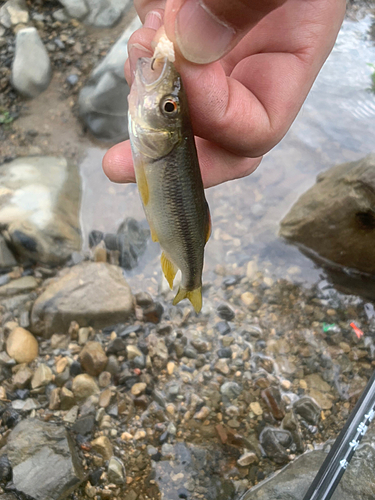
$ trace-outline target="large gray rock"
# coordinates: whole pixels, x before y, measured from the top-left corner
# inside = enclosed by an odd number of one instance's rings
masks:
[[[29,15],[27,7],[25,0],[8,0],[0,9],[0,23],[6,28],[20,24],[20,23],[25,24],[29,21]]]
[[[5,240],[3,236],[0,233],[0,272],[9,270],[13,267],[17,265],[17,260],[16,262],[15,258],[7,245]]]
[[[121,268],[105,263],[86,262],[72,268],[50,285],[47,288],[34,304],[31,315],[32,331],[49,339],[54,332],[66,333],[72,320],[77,321],[81,327],[88,326],[98,328],[125,321],[133,311],[133,300],[131,290],[125,279]]]
[[[319,175],[316,184],[300,197],[281,223],[280,235],[289,240],[298,244],[325,259],[345,267],[356,269],[364,273],[375,274],[375,154],[371,154],[361,160],[336,166]]]
[[[50,59],[35,27],[28,27],[17,32],[16,40],[15,56],[13,62],[11,76],[12,84],[19,93],[28,98],[33,98],[37,96],[47,88],[51,79],[52,73]]]
[[[28,419],[20,422],[13,430],[8,439],[7,452],[13,471],[13,481],[16,489],[30,496],[36,500],[60,500],[66,497],[77,488],[84,478],[84,474],[72,439],[64,427],[34,419]]]
[[[72,17],[82,20],[86,24],[100,28],[111,27],[120,19],[126,8],[132,4],[132,0],[60,0],[60,2],[64,7],[67,14]]]
[[[326,456],[325,451],[315,451],[305,453],[283,469],[279,473],[252,489],[243,496],[240,500],[301,500],[306,493]],[[370,428],[361,445],[358,449],[332,497],[332,500],[371,500],[375,498],[375,486],[373,468],[375,457],[375,430]]]
[[[60,2],[64,7],[66,12],[69,16],[74,18],[81,19],[85,17],[89,12],[89,10],[84,0],[59,0]]]
[[[127,119],[128,108],[127,97],[129,92],[129,88],[124,77],[124,65],[127,58],[127,45],[129,38],[133,32],[141,26],[140,19],[136,16],[104,59],[94,70],[86,84],[82,89],[79,96],[79,113],[81,118],[87,126],[90,131],[97,137],[106,140],[124,140],[128,138]]]
[[[79,223],[80,193],[80,177],[77,167],[67,162],[64,158],[48,157],[24,157],[0,166],[0,183],[1,187],[0,208],[0,227],[8,229],[6,234],[12,247],[16,250],[21,258],[48,264],[57,264],[64,263],[70,256],[73,251],[81,250],[81,235]]]

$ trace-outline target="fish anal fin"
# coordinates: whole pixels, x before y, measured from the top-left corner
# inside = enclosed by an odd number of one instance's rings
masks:
[[[162,270],[168,282],[171,289],[173,288],[173,282],[178,269],[170,260],[163,251],[162,253],[161,258],[161,264]]]
[[[201,286],[191,291],[189,291],[181,287],[179,289],[177,294],[174,299],[173,304],[174,306],[182,300],[186,298],[190,301],[193,306],[196,313],[199,313],[202,307],[202,288]]]

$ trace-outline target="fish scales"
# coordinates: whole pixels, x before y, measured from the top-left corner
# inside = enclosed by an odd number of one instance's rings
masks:
[[[200,285],[200,280],[203,264],[203,250],[205,243],[205,229],[208,224],[208,217],[207,210],[201,210],[205,205],[205,199],[200,196],[203,188],[200,184],[199,177],[191,175],[187,168],[183,169],[178,168],[184,159],[189,158],[187,164],[192,168],[199,168],[189,149],[189,141],[185,140],[185,148],[175,148],[167,159],[158,160],[146,168],[147,176],[150,180],[150,219],[155,230],[161,245],[169,253],[175,256],[178,252],[173,251],[176,242],[183,251],[180,261],[175,263],[183,273],[183,286],[189,290]]]

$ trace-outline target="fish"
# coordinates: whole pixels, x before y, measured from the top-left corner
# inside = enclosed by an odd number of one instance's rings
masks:
[[[202,309],[202,274],[204,259],[204,249],[211,232],[211,219],[208,204],[206,200],[189,113],[188,102],[181,77],[170,58],[166,57],[138,59],[134,77],[128,99],[129,135],[137,185],[153,241],[158,241],[162,249],[161,260],[161,268],[172,290],[176,272],[181,269],[181,282],[173,303],[175,305],[185,298],[189,299],[197,314]]]

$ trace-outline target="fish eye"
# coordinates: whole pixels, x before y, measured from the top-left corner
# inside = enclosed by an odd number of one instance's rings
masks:
[[[166,98],[162,103],[161,109],[163,114],[169,117],[174,117],[178,112],[178,105],[176,101],[175,100],[171,98]]]

